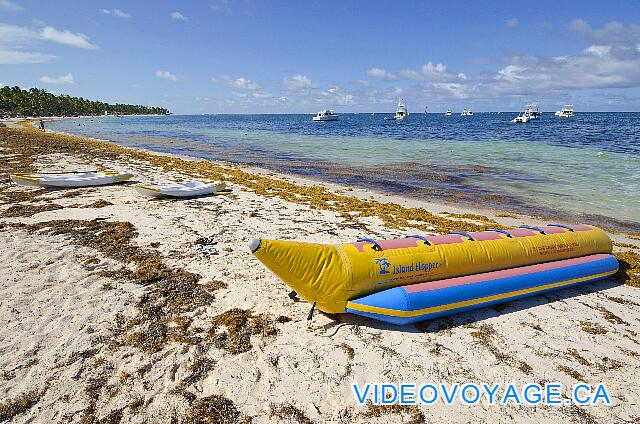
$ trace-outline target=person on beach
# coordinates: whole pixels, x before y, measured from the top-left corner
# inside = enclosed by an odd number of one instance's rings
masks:
[[[41,119],[40,118],[39,124],[39,128],[44,132],[45,130],[45,125],[43,120]]]

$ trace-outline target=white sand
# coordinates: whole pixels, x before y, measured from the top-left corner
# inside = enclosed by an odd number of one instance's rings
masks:
[[[277,422],[268,418],[268,404],[290,402],[316,422],[406,422],[408,416],[386,415],[376,420],[359,415],[365,408],[356,407],[350,384],[370,382],[411,383],[542,383],[556,380],[569,388],[578,381],[560,369],[564,366],[580,373],[590,384],[605,382],[614,401],[611,407],[580,408],[442,405],[421,408],[428,422],[561,422],[592,418],[601,423],[637,419],[640,413],[639,367],[640,341],[640,290],[606,281],[428,322],[416,327],[395,327],[347,315],[332,317],[318,313],[307,323],[308,304],[289,300],[287,287],[248,252],[247,242],[256,236],[324,242],[341,242],[365,235],[335,214],[273,198],[264,198],[231,183],[232,195],[181,201],[151,201],[139,196],[131,186],[102,187],[73,198],[49,197],[66,209],[40,213],[28,218],[2,218],[0,222],[34,223],[56,219],[92,219],[98,217],[133,223],[140,234],[135,242],[142,247],[159,241],[159,250],[167,263],[203,275],[202,283],[219,279],[229,286],[216,292],[214,302],[191,313],[195,325],[206,327],[213,317],[232,308],[252,309],[256,313],[290,317],[292,321],[276,325],[280,334],[268,337],[252,336],[252,350],[236,355],[211,347],[201,353],[198,347],[173,342],[157,353],[147,354],[127,345],[113,352],[107,346],[117,312],[132,318],[137,299],[148,289],[134,284],[112,282],[112,290],[102,287],[112,280],[95,275],[97,270],[118,268],[117,263],[86,247],[77,246],[64,236],[38,235],[15,229],[0,230],[0,400],[12,399],[51,380],[51,387],[37,404],[15,418],[15,422],[79,422],[88,401],[83,389],[102,367],[113,366],[96,406],[98,418],[123,408],[122,422],[168,422],[185,418],[186,400],[172,392],[188,374],[186,367],[198,353],[217,362],[204,379],[188,388],[197,398],[219,393],[233,400],[239,410],[257,422]],[[140,181],[166,180],[177,177],[140,164],[103,163],[113,169],[133,172]],[[39,164],[42,170],[96,166],[58,154]],[[218,255],[208,256],[196,253],[191,249],[197,236],[209,236],[218,241]],[[376,218],[367,221],[371,234],[391,236],[407,233],[382,227]],[[100,198],[115,204],[99,209],[69,208],[73,204],[87,205]],[[588,322],[604,328],[606,334],[590,334],[582,329]],[[538,222],[527,218],[500,218],[500,222],[510,224]],[[135,409],[126,406],[139,396],[145,406]],[[569,352],[574,349],[589,362],[579,363]],[[344,343],[354,349],[353,359],[338,345]],[[451,207],[427,206],[433,210],[459,212]],[[96,255],[100,263],[88,266],[82,263]],[[485,342],[473,333],[486,332]],[[132,376],[121,380],[122,370]],[[10,205],[0,205],[0,212]]]

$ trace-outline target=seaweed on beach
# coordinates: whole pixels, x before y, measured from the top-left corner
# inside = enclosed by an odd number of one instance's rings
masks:
[[[77,244],[95,249],[111,258],[122,262],[125,266],[118,270],[110,271],[102,271],[100,275],[122,281],[149,286],[149,290],[141,296],[137,304],[138,310],[137,314],[120,328],[111,344],[114,347],[129,345],[150,353],[159,351],[168,343],[172,341],[189,344],[196,344],[201,340],[189,330],[190,320],[183,318],[183,314],[210,303],[213,299],[213,294],[203,286],[199,284],[200,276],[180,268],[169,268],[156,250],[139,248],[132,240],[138,235],[134,225],[128,222],[113,222],[101,220],[54,220],[29,225],[17,224],[12,225],[31,231],[45,231],[53,235],[64,235],[71,238]]]
[[[282,421],[293,422],[301,424],[312,424],[314,423],[311,419],[307,417],[305,413],[290,403],[276,404],[271,403],[269,406],[269,411],[268,415],[269,419],[276,418]]]
[[[640,254],[639,254],[631,250],[627,250],[629,251],[617,252],[614,254],[619,263],[619,269],[615,276],[616,280],[620,283],[633,287],[640,288]]]
[[[570,356],[576,360],[580,365],[590,367],[591,363],[579,353],[577,349],[573,348],[570,348],[567,352]]]
[[[204,161],[192,161],[170,156],[158,155],[109,143],[66,135],[42,133],[29,126],[19,130],[5,130],[12,141],[11,144],[15,150],[35,149],[36,154],[63,153],[81,157],[89,161],[98,157],[102,159],[120,160],[125,157],[133,160],[145,162],[168,171],[184,173],[193,177],[220,180],[239,185],[264,197],[277,197],[290,202],[335,212],[344,218],[352,212],[358,212],[358,218],[379,217],[388,228],[405,228],[410,227],[424,231],[449,232],[453,230],[469,231],[480,231],[490,228],[504,228],[500,224],[485,217],[481,224],[438,216],[420,208],[412,208],[390,203],[338,194],[318,185],[300,185],[284,180],[246,171],[230,165],[222,165]]]
[[[99,199],[90,204],[83,206],[83,208],[93,208],[97,209],[98,208],[102,208],[113,205],[113,203],[103,199]]]
[[[515,355],[503,351],[494,340],[497,335],[495,328],[488,324],[483,324],[470,334],[476,341],[479,344],[484,346],[496,359],[499,362],[516,368],[526,375],[530,375],[533,369],[529,364],[524,361],[516,359]]]
[[[566,415],[574,418],[576,423],[585,424],[599,424],[600,420],[590,413],[586,408],[578,406],[574,404],[567,409],[563,408]],[[636,422],[633,418],[628,422]]]
[[[232,354],[237,354],[249,351],[252,347],[250,340],[251,335],[260,335],[264,337],[276,335],[278,331],[270,317],[264,314],[254,315],[252,311],[235,308],[218,315],[212,319],[212,326],[207,337],[207,339],[212,341],[217,348],[223,349]]]
[[[97,403],[99,399],[101,391],[107,380],[107,374],[103,374],[98,377],[92,377],[85,383],[84,394],[88,400],[88,404],[82,412],[80,419],[81,424],[93,424],[99,421],[96,416],[96,412]]]
[[[499,349],[493,342],[496,332],[495,328],[488,324],[483,324],[474,331],[469,334],[475,339],[477,343],[486,347],[495,357],[499,362],[506,363],[510,362],[510,357]]]
[[[63,209],[63,206],[53,203],[47,203],[38,205],[28,204],[25,205],[21,204],[12,205],[2,213],[1,217],[30,217],[36,214],[44,212]]]
[[[187,366],[187,370],[190,374],[182,380],[179,384],[180,387],[185,387],[195,383],[202,380],[206,377],[209,372],[215,368],[216,362],[212,359],[204,357],[197,357]]]
[[[0,192],[0,200],[6,203],[11,203],[30,202],[48,191],[45,189],[13,190],[9,190],[3,189]]]
[[[598,324],[593,322],[587,321],[581,321],[580,325],[582,330],[583,331],[589,334],[594,335],[603,335],[607,333],[608,332],[605,328]]]
[[[369,399],[367,402],[367,409],[359,414],[360,415],[366,418],[380,418],[389,415],[407,415],[410,417],[406,424],[424,424],[427,422],[424,414],[417,405],[402,405],[398,404],[382,405],[374,405]]]
[[[575,370],[570,367],[564,365],[560,365],[557,369],[568,375],[576,380],[581,382],[585,382],[586,380],[584,376],[582,374]]]
[[[477,221],[485,223],[493,224],[496,222],[483,215],[468,213],[461,214],[457,213],[446,212],[442,212],[442,214],[453,218],[464,219],[473,221]]]
[[[216,291],[220,289],[223,289],[228,287],[227,283],[217,280],[212,280],[204,284],[204,287],[208,290],[212,292]]]
[[[343,343],[345,342],[335,345],[335,347],[342,349],[350,360],[354,359],[355,355],[355,352],[353,348],[346,343]]]
[[[6,149],[3,153],[4,158],[0,163],[0,180],[8,180],[11,173],[22,172],[31,172],[35,171],[34,160],[38,152],[38,148],[31,148],[31,138],[20,130],[12,130],[8,128],[0,128],[0,144]]]
[[[94,248],[111,258],[125,262],[136,262],[147,257],[148,253],[143,251],[130,241],[138,235],[134,226],[128,222],[113,222],[101,220],[76,220],[66,219],[41,222],[29,225],[16,225],[30,231],[45,231],[52,235],[65,235],[72,238],[74,242],[86,247]]]
[[[27,411],[39,401],[45,394],[49,388],[52,380],[48,380],[40,389],[34,390],[24,393],[13,399],[8,399],[0,402],[0,422],[8,421],[21,414]]]
[[[621,318],[603,306],[598,306],[594,309],[596,309],[602,313],[603,318],[610,322],[614,324],[629,325],[629,323],[625,321]]]
[[[206,397],[194,400],[188,408],[185,422],[188,424],[232,424],[236,423],[243,424],[247,424],[251,422],[251,418],[241,413],[236,407],[233,401],[221,395],[214,394]]]
[[[183,315],[201,306],[207,305],[213,300],[213,296],[202,285],[198,284],[200,276],[180,269],[168,269],[162,264],[160,270],[144,272],[144,276],[152,275],[155,282],[141,297],[137,303],[138,311],[136,315],[126,323],[113,343],[114,347],[121,345],[128,345],[136,347],[143,351],[151,353],[159,351],[169,342],[175,342],[194,345],[202,340],[190,329],[191,319]],[[141,281],[138,277],[133,281]]]

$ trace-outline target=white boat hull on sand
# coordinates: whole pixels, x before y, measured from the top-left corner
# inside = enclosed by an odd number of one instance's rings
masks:
[[[128,173],[104,172],[87,172],[85,173],[62,173],[58,174],[22,173],[11,174],[10,178],[14,183],[29,186],[61,188],[72,188],[110,185],[128,180],[134,176]]]
[[[197,181],[183,184],[171,183],[167,184],[145,185],[141,184],[136,186],[136,191],[146,196],[155,197],[172,197],[183,198],[203,196],[218,193],[225,189],[226,187],[225,183],[217,182],[202,182]]]

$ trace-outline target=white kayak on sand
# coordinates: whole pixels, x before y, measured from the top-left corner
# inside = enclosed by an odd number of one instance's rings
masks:
[[[187,183],[172,183],[149,185],[141,184],[136,186],[136,190],[143,195],[155,197],[193,197],[211,194],[215,194],[227,188],[224,182],[206,182],[194,181]]]
[[[30,186],[47,187],[84,187],[108,185],[125,181],[133,177],[133,175],[128,173],[109,172],[106,171],[102,172],[61,173],[54,173],[50,174],[44,173],[16,173],[10,175],[11,180],[17,184]]]

